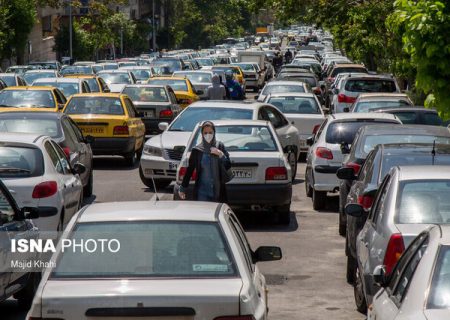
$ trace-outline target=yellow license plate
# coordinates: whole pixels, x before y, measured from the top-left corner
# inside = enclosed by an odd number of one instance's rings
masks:
[[[104,133],[105,129],[102,127],[81,127],[83,134],[100,134]]]

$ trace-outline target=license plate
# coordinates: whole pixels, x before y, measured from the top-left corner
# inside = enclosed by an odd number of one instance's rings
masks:
[[[104,128],[102,127],[81,127],[83,134],[99,134],[104,133]]]
[[[249,179],[252,178],[252,172],[251,170],[239,169],[232,169],[232,171],[234,175],[235,178]]]
[[[153,110],[149,110],[151,111],[145,111],[144,113],[144,117],[151,118],[155,118],[155,111]]]
[[[178,163],[169,162],[169,170],[177,170],[178,164]]]

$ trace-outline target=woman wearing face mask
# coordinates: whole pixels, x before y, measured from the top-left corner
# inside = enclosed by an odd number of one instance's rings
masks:
[[[215,127],[212,122],[207,121],[202,124],[201,130],[202,136],[202,142],[192,149],[187,170],[179,190],[179,195],[182,200],[186,199],[186,195],[185,190],[188,188],[190,179],[195,169],[197,172],[192,200],[218,202],[226,202],[226,196],[224,172],[231,168],[231,164],[228,153],[222,143],[215,140]]]

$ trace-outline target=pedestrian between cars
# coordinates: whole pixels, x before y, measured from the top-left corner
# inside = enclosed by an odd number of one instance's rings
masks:
[[[203,123],[201,130],[202,136],[202,142],[193,148],[189,158],[189,162],[187,170],[179,190],[179,195],[182,200],[186,199],[186,190],[193,175],[194,171],[196,171],[194,188],[193,193],[193,200],[216,202],[227,202],[225,183],[227,182],[227,176],[226,172],[231,168],[231,164],[228,152],[226,150],[223,143],[216,140],[216,132],[214,124],[210,120]]]
[[[227,98],[227,94],[225,86],[221,84],[220,80],[219,75],[215,74],[212,77],[212,85],[208,87],[207,92],[208,101],[209,100],[224,100]]]
[[[244,93],[240,84],[235,80],[234,81],[234,76],[232,72],[228,70],[225,74],[226,80],[226,87],[228,88],[231,101],[232,100],[243,100],[244,98]]]

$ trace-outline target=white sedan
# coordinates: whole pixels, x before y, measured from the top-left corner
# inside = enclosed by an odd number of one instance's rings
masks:
[[[83,197],[83,186],[79,175],[87,169],[80,163],[76,163],[73,169],[60,146],[47,136],[35,134],[15,133],[9,133],[3,132],[0,138],[0,178],[10,191],[20,207],[38,207],[41,212],[41,218],[33,222],[40,230],[51,231],[61,231],[65,225],[77,211],[81,205]]]
[[[284,153],[276,132],[270,122],[264,121],[240,120],[223,120],[214,122],[216,129],[216,139],[223,143],[230,156],[232,170],[234,177],[226,186],[228,204],[234,208],[240,208],[257,210],[268,209],[275,211],[281,223],[290,224],[290,209],[292,193],[292,169]],[[183,178],[186,173],[190,154],[192,149],[201,142],[201,122],[195,129],[188,143],[177,173],[177,185],[181,184]],[[178,185],[174,189],[174,198],[178,200]],[[193,185],[188,189],[188,197],[191,196]]]
[[[220,319],[261,320],[267,318],[268,302],[266,282],[257,265],[259,261],[281,260],[281,249],[277,247],[261,247],[253,252],[237,219],[227,204],[197,202],[144,201],[134,202],[100,203],[87,206],[72,219],[66,230],[69,237],[64,239],[68,242],[75,240],[79,243],[94,239],[105,239],[104,252],[99,247],[92,253],[80,253],[81,249],[67,249],[63,252],[59,248],[50,261],[57,265],[45,271],[26,319],[63,318],[67,320],[75,320],[100,318],[127,319],[138,317],[145,319]],[[91,241],[89,250],[95,250]]]

